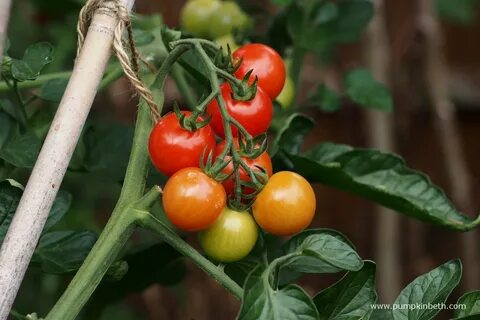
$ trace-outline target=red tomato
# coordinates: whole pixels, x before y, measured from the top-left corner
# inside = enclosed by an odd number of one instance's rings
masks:
[[[235,51],[231,56],[235,59],[242,59],[242,63],[234,75],[239,79],[243,79],[243,78],[247,72],[253,69],[253,74],[249,77],[252,82],[256,75],[258,78],[258,84],[269,96],[273,101],[280,93],[284,85],[286,76],[286,71],[285,64],[281,56],[273,49],[263,44],[253,43],[251,44],[246,44]]]
[[[248,101],[243,101],[235,100],[232,95],[232,89],[228,83],[223,83],[221,86],[221,93],[224,100],[227,112],[243,126],[250,135],[256,136],[267,131],[272,119],[273,113],[273,107],[272,102],[268,95],[259,87],[254,98]],[[210,124],[214,131],[221,137],[225,137],[222,119],[219,107],[215,98],[207,107],[207,113],[213,117]],[[238,136],[237,128],[231,125],[231,128],[233,136]]]
[[[247,165],[254,171],[261,171],[256,166],[261,167],[266,170],[268,176],[270,177],[272,174],[272,163],[270,157],[266,151],[254,159],[250,159],[245,157],[241,157]],[[234,177],[232,174],[232,177],[224,181],[223,185],[228,196],[229,195],[233,195],[235,190],[235,184]],[[214,157],[217,158],[223,151],[227,142],[223,141],[217,145],[214,153]],[[251,181],[250,177],[245,170],[246,169],[240,167],[240,180],[247,182]],[[233,172],[233,163],[229,163],[229,164],[222,172],[226,174],[229,174]],[[253,190],[250,188],[244,188],[243,192],[246,194],[253,193]],[[235,139],[234,141],[236,149],[239,150],[239,145],[238,140]],[[229,155],[224,158],[228,161],[231,157]]]
[[[225,191],[222,185],[208,176],[200,169],[194,167],[189,168],[185,168],[172,175],[165,185],[162,198],[163,206],[166,215],[173,224],[180,229],[187,231],[197,231],[206,229],[214,223],[219,216],[226,205],[226,196]]]
[[[191,167],[198,167],[200,160],[205,148],[206,148],[206,155],[215,148],[215,135],[209,124],[193,132],[187,130],[181,127],[175,113],[171,112],[160,119],[151,132],[149,140],[149,151],[151,159],[155,167],[161,172],[168,176],[173,174],[182,168]],[[188,117],[191,113],[187,111],[181,112]]]

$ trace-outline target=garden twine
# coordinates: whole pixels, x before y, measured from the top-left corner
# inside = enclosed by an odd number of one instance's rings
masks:
[[[129,12],[125,6],[117,0],[89,0],[80,11],[77,27],[78,38],[77,57],[82,47],[89,27],[93,27],[100,31],[112,34],[112,30],[103,25],[89,23],[96,12],[118,18],[118,22],[113,33],[113,49],[120,63],[125,74],[138,95],[145,100],[150,110],[152,118],[155,123],[159,120],[160,116],[157,105],[151,92],[141,79],[139,71],[139,61],[141,58],[134,42]],[[126,28],[127,34],[127,41],[122,40],[123,33]],[[131,56],[125,50],[127,46]]]

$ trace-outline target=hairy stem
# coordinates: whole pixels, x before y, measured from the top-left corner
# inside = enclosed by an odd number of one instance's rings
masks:
[[[120,197],[109,221],[91,251],[64,293],[46,318],[53,320],[60,319],[65,320],[74,319],[78,314],[100,282],[110,266],[115,260],[134,229],[135,225],[135,216],[132,212],[131,205],[143,196],[146,178],[150,164],[146,142],[149,136],[152,125],[148,108],[142,102],[139,112],[133,142],[133,146]]]

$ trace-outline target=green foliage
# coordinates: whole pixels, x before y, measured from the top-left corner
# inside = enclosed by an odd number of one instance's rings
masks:
[[[53,79],[46,82],[40,87],[40,91],[38,97],[44,100],[51,102],[58,103],[61,99],[68,83],[68,79]]]
[[[372,2],[365,0],[342,0],[337,2],[329,1],[296,1],[291,3],[287,10],[287,26],[295,46],[324,55],[330,53],[337,44],[352,42],[358,40],[363,31],[372,17],[374,12]]]
[[[462,268],[461,264],[459,260],[452,260],[425,274],[418,277],[405,288],[402,291],[393,304],[401,305],[412,303],[435,304],[444,303],[452,291],[458,284],[461,278]],[[393,320],[428,320],[433,318],[441,309],[427,308],[404,309],[400,308],[392,311]]]
[[[53,57],[53,46],[48,43],[44,42],[40,42],[30,46],[27,48],[22,59],[12,59],[11,70],[11,76],[17,81],[35,80],[38,76],[43,68],[52,61]]]
[[[335,91],[329,88],[323,84],[320,84],[309,100],[316,106],[322,110],[326,112],[334,112],[340,109],[341,102],[341,96]]]
[[[295,113],[290,115],[284,119],[279,119],[281,120],[280,124],[276,124],[281,126],[276,135],[274,140],[271,145],[270,150],[270,154],[273,155],[277,152],[280,146],[285,150],[294,153],[298,153],[301,145],[303,141],[305,135],[313,128],[314,122],[311,118],[303,114]]]
[[[469,24],[473,23],[476,17],[477,13],[477,7],[480,3],[480,0],[435,0],[434,2],[436,10],[439,16],[443,19],[450,22],[460,24]]]
[[[77,270],[90,250],[96,240],[96,235],[89,231],[58,231],[46,232],[52,227],[63,217],[70,208],[72,197],[67,191],[60,190],[54,202],[44,227],[42,236],[32,258],[32,263],[40,265],[42,271],[48,273],[64,273]],[[0,182],[0,243],[3,241],[11,222],[23,192],[23,187],[17,182],[13,180],[5,180]]]
[[[340,281],[318,293],[313,299],[316,306],[319,311],[320,315],[319,319],[368,319],[368,315],[371,311],[371,305],[377,302],[377,294],[375,291],[375,275],[376,267],[374,263],[366,260],[361,270],[350,272],[345,275]]]
[[[285,265],[290,269],[305,273],[333,273],[345,270],[352,271],[357,271],[363,266],[363,262],[349,242],[343,235],[333,230],[318,229],[316,230],[308,230],[298,234],[290,239],[284,246],[285,255],[291,255],[292,256]]]
[[[344,84],[346,89],[346,93],[350,99],[361,106],[366,107],[379,109],[385,111],[391,111],[393,108],[392,98],[389,91],[386,86],[376,81],[375,81],[370,71],[365,69],[357,69],[349,72],[345,77]]]
[[[457,303],[458,305],[462,304],[466,306],[466,309],[459,309],[455,311],[455,319],[470,319],[472,320],[480,316],[480,291],[474,291],[465,294],[459,298]]]
[[[32,258],[32,262],[40,264],[41,271],[48,273],[65,273],[77,270],[83,262],[93,246],[97,238],[96,234],[90,231],[54,231],[46,233],[41,237],[37,247]]]
[[[0,151],[0,158],[9,163],[17,167],[22,168],[32,168],[38,156],[41,147],[41,143],[40,139],[36,136],[34,132],[29,131],[23,134],[17,133],[15,134],[5,143]]]
[[[431,183],[427,176],[406,166],[405,162],[400,157],[375,150],[363,149],[355,149],[347,146],[330,143],[323,143],[301,155],[287,154],[286,156],[290,162],[289,167],[313,182],[319,182],[366,198],[410,216],[439,225],[459,230],[468,230],[474,228],[480,223],[480,219],[473,219],[457,211],[441,189]]]
[[[315,307],[312,300],[302,288],[296,285],[289,285],[279,290],[272,288],[269,279],[272,275],[270,269],[263,270],[261,266],[257,266],[249,275],[244,286],[244,296],[242,300],[242,305],[238,316],[238,320],[313,320],[318,319],[318,312]]]
[[[22,193],[23,193],[23,188],[18,182],[9,179],[0,182],[0,243],[2,243],[11,222]]]

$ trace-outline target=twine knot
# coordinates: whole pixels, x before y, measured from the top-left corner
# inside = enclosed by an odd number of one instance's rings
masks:
[[[147,103],[153,119],[155,123],[159,120],[160,114],[151,92],[141,79],[139,71],[139,61],[142,60],[134,42],[133,34],[129,12],[125,5],[118,0],[88,0],[80,12],[77,27],[78,38],[77,57],[83,45],[89,26],[94,14],[102,14],[115,17],[118,21],[113,34],[113,50],[117,57],[127,78],[128,78],[136,93]],[[126,41],[122,38],[125,30],[127,31]],[[127,47],[130,55],[126,52]]]

